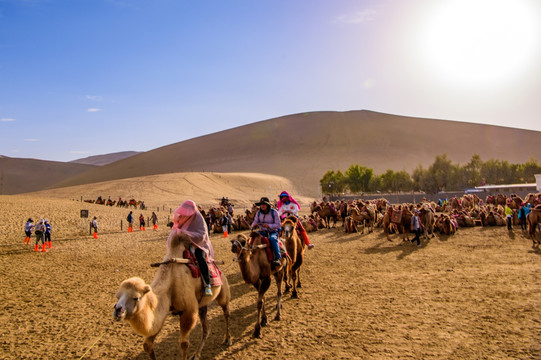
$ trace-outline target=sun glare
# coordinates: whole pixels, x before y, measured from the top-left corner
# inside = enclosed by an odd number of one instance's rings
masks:
[[[461,86],[486,88],[508,83],[537,66],[535,60],[539,39],[540,8],[530,0],[448,0],[434,2],[434,7],[426,16],[425,22],[421,29],[420,54],[428,69],[447,83]]]

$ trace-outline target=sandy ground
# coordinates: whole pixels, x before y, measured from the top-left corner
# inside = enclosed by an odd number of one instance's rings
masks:
[[[298,300],[285,297],[281,321],[272,321],[263,331],[263,339],[251,338],[256,316],[256,291],[242,281],[237,263],[233,263],[229,240],[212,234],[217,259],[226,261],[222,268],[231,285],[233,346],[220,346],[223,336],[223,320],[220,309],[213,305],[209,313],[211,334],[202,354],[204,359],[273,359],[309,357],[313,359],[537,359],[541,358],[541,319],[538,314],[541,303],[541,252],[532,248],[531,242],[518,228],[511,232],[502,227],[461,229],[452,237],[438,237],[424,242],[421,247],[401,243],[397,235],[388,243],[380,228],[371,234],[346,234],[339,228],[309,234],[316,248],[306,253],[306,263],[302,270],[303,287]],[[164,225],[169,209],[159,210],[160,226],[159,231],[120,231],[120,222],[127,214],[127,210],[60,199],[33,196],[0,196],[0,297],[2,304],[0,315],[0,359],[148,359],[142,348],[142,338],[134,334],[128,323],[113,322],[112,315],[115,295],[121,280],[138,275],[150,283],[156,271],[148,265],[163,259],[168,230]],[[23,226],[27,216],[49,218],[54,226],[53,248],[45,253],[37,253],[23,243]],[[180,357],[178,320],[171,316],[156,341],[156,354],[161,360]],[[93,239],[79,217],[81,205],[98,217],[101,231],[98,239]],[[272,320],[276,301],[276,288],[273,283],[266,297]],[[199,325],[191,335],[192,346],[197,344],[201,333]],[[163,198],[148,201],[157,207]]]

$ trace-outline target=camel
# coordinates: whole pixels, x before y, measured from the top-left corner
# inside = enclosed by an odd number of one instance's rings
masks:
[[[533,207],[534,207],[539,204],[541,204],[541,193],[530,193],[525,197],[524,202],[524,203],[529,204]]]
[[[456,225],[453,221],[450,216],[446,215],[442,215],[436,220],[435,227],[442,234],[449,235],[453,235],[456,231]]]
[[[249,224],[252,224],[255,218],[256,213],[257,215],[258,208],[254,203],[249,211],[248,208],[245,212],[246,220]]]
[[[185,234],[173,236],[171,246],[163,260],[164,264],[160,266],[151,285],[146,284],[143,279],[136,277],[130,278],[122,282],[116,296],[118,300],[114,307],[113,317],[118,321],[123,320],[128,322],[136,333],[144,337],[143,347],[151,359],[155,360],[154,341],[169,314],[180,315],[180,344],[182,351],[182,359],[186,359],[189,346],[189,334],[196,324],[198,312],[202,327],[202,339],[193,357],[199,358],[209,333],[207,317],[207,307],[214,299],[221,306],[224,314],[226,331],[223,344],[228,346],[232,343],[229,330],[230,304],[231,297],[229,285],[225,275],[221,275],[222,285],[212,287],[213,296],[204,296],[201,279],[193,277],[189,268],[172,260],[182,258],[182,254],[190,240]]]
[[[345,219],[344,224],[345,232],[348,233],[357,233],[358,231],[357,227],[354,221],[353,220],[352,216],[347,216]]]
[[[503,194],[497,194],[495,198],[495,204],[498,205],[505,206],[507,202],[507,196]]]
[[[231,240],[232,246],[231,251],[236,254],[243,279],[248,284],[252,284],[258,292],[257,307],[257,318],[255,327],[252,336],[256,338],[261,338],[261,327],[269,325],[266,314],[264,296],[271,283],[271,275],[275,279],[277,287],[277,312],[274,320],[279,321],[281,317],[282,282],[284,278],[287,285],[287,275],[291,262],[287,253],[283,254],[280,267],[272,268],[265,249],[267,245],[262,243],[261,238],[263,237],[258,233],[253,231],[249,234],[253,241],[249,245],[248,238],[243,234],[237,235],[236,239]]]
[[[309,232],[313,232],[318,230],[317,224],[315,220],[311,217],[308,217],[304,216],[302,220],[302,224],[307,233]]]
[[[109,199],[108,201],[107,199],[106,205],[109,206],[114,206],[116,203],[116,201],[113,201]]]
[[[251,222],[248,221],[246,216],[238,215],[235,221],[235,226],[236,230],[250,230],[251,226]],[[252,221],[253,223],[253,218]]]
[[[361,211],[356,207],[352,207],[350,210],[350,215],[354,223],[354,224],[359,223],[363,224],[362,232],[364,235],[364,229],[368,223],[368,231],[369,233],[373,232],[375,221],[375,212],[373,208],[367,207]]]
[[[529,232],[529,234],[533,242],[534,247],[535,246],[540,244],[540,241],[536,239],[535,233],[537,228],[540,223],[541,225],[541,205],[538,205],[530,211],[527,216],[527,221]]]
[[[520,206],[521,208],[523,202],[522,198],[515,194],[511,194],[509,199],[508,202],[510,208],[516,210],[520,209]]]
[[[486,216],[485,223],[489,226],[502,226],[506,225],[505,218],[498,213],[493,211],[490,211]]]
[[[424,235],[426,239],[430,239],[429,238],[428,234],[431,233],[431,237],[435,237],[434,230],[435,221],[434,212],[427,206],[423,206],[420,210],[420,222],[422,225]]]
[[[282,223],[282,237],[288,254],[291,259],[291,264],[292,264],[289,277],[292,279],[292,291],[291,298],[298,298],[297,288],[301,288],[300,271],[304,261],[305,244],[301,239],[296,229],[298,218],[292,216],[285,219]],[[289,290],[286,286],[286,292]]]
[[[470,216],[464,213],[460,213],[457,217],[456,215],[456,220],[459,227],[474,227],[475,225],[474,219]]]
[[[334,204],[324,204],[323,206],[321,205],[317,205],[314,210],[313,212],[317,212],[318,215],[325,220],[327,228],[330,228],[330,221],[332,218],[333,222],[333,226],[331,227],[335,228],[338,220],[338,214],[335,208],[334,209]]]

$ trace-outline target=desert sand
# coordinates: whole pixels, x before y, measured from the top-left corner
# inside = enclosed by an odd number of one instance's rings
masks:
[[[203,359],[430,359],[541,359],[541,321],[538,313],[541,303],[541,253],[519,228],[509,232],[503,227],[461,229],[452,237],[437,236],[418,247],[403,242],[396,234],[389,243],[379,228],[372,234],[346,234],[339,228],[310,233],[315,249],[306,252],[299,299],[284,298],[281,321],[272,321],[263,330],[263,339],[251,338],[256,316],[256,291],[242,281],[237,263],[233,262],[229,240],[216,233],[211,236],[217,259],[226,262],[221,268],[230,282],[232,294],[232,347],[221,346],[224,322],[219,307],[213,305],[209,312],[211,334],[202,353]],[[224,195],[235,201],[237,213],[264,194],[268,195],[268,183],[255,173],[247,178],[238,175],[193,174],[194,178],[172,174],[167,177],[146,178],[61,189],[26,195],[0,196],[0,297],[2,304],[0,315],[0,359],[147,359],[140,336],[135,335],[128,324],[113,321],[112,314],[116,291],[121,281],[132,276],[139,276],[151,283],[156,270],[148,265],[163,259],[168,229],[164,225],[169,209],[189,197],[202,204],[215,204]],[[79,202],[80,197],[110,196],[114,198],[124,191],[145,201],[150,208],[158,207],[159,229],[127,233],[119,224],[127,216],[127,210]],[[53,226],[53,247],[45,253],[36,253],[24,243],[23,225],[28,216],[49,218]],[[159,359],[179,358],[178,320],[171,315],[157,339],[155,350]],[[98,240],[88,235],[87,223],[82,227],[78,212],[82,207],[98,217],[100,232]],[[266,297],[271,320],[275,312],[276,288],[273,283]],[[283,189],[292,190],[277,177],[271,189],[273,199]],[[192,353],[199,342],[200,325],[191,334]],[[206,193],[198,184],[207,176],[214,184]],[[304,211],[310,198],[301,198]],[[186,178],[184,186],[177,186],[181,178]]]

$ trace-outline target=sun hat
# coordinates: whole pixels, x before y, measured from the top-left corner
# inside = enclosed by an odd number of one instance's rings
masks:
[[[290,195],[285,191],[283,191],[279,196],[280,198],[285,197],[290,197]]]
[[[268,198],[269,197],[261,197],[260,202],[259,202],[254,205],[259,206],[263,204],[267,204],[270,208],[271,204]]]

